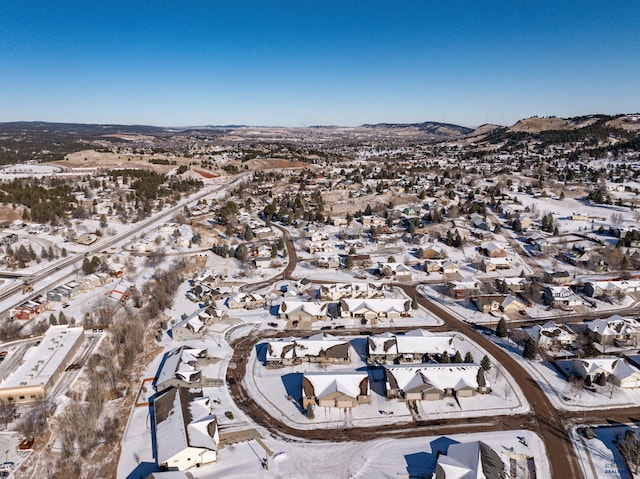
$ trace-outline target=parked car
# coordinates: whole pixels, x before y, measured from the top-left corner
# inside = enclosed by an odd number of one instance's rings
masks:
[[[31,449],[34,443],[34,438],[32,437],[28,437],[30,438],[24,438],[20,443],[18,447],[20,450],[24,450]]]

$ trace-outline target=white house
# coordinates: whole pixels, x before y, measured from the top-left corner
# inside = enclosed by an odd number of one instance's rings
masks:
[[[219,442],[217,419],[212,410],[212,403],[210,398],[202,396],[202,392],[191,392],[186,388],[177,388],[173,387],[161,394],[153,401],[153,405],[157,456],[158,466],[173,470],[183,471],[216,461]]]
[[[303,374],[302,389],[302,399],[303,407],[316,404],[321,407],[351,408],[363,403],[370,403],[370,397],[369,379],[367,371],[355,371],[351,372],[307,372]]]
[[[482,367],[475,364],[434,364],[414,364],[385,366],[385,383],[388,398],[398,398],[406,400],[436,400],[447,396],[468,397],[478,393],[489,393],[491,389],[485,377]]]
[[[434,479],[503,479],[505,477],[505,465],[496,451],[486,444],[480,441],[475,442],[450,444],[446,454],[440,454],[437,459],[436,470],[433,476]]]
[[[627,363],[625,359],[619,358],[598,358],[594,359],[573,359],[573,369],[575,374],[591,383],[602,383],[609,381],[622,388],[629,389],[635,389],[640,388],[640,370],[633,366]]]
[[[373,335],[368,338],[368,356],[371,363],[383,362],[392,363],[397,360],[404,362],[408,361],[413,363],[417,362],[421,362],[429,357],[445,354],[454,355],[456,350],[454,337],[446,335],[437,335],[421,329],[409,331],[403,335],[394,335],[388,332],[377,335]]]

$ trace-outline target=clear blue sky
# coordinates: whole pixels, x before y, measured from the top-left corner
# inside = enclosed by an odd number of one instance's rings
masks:
[[[271,0],[185,1],[12,0],[3,3],[0,13],[0,121],[34,120],[97,123],[148,124],[166,126],[233,124],[298,126],[324,124],[357,125],[363,123],[441,121],[473,126],[488,122],[507,125],[531,115],[571,116],[592,113],[640,112],[640,3],[636,0],[623,1],[557,0],[462,1],[448,0],[376,1]]]

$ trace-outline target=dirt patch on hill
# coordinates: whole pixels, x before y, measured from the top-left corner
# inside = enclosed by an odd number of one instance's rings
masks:
[[[0,223],[11,222],[22,218],[22,208],[18,207],[14,208],[9,205],[0,205]]]
[[[199,175],[205,178],[218,178],[220,175],[215,174],[208,171],[197,169],[194,168],[193,171]]]
[[[165,165],[161,165],[150,163],[149,159],[157,158],[157,155],[120,154],[109,152],[98,152],[94,150],[83,150],[83,151],[72,153],[66,156],[65,160],[47,163],[49,164],[69,168],[143,168],[166,173],[177,166]],[[178,157],[164,158],[163,159],[174,161],[179,165],[188,163],[187,159]]]
[[[309,167],[309,164],[301,161],[281,159],[275,158],[271,158],[267,159],[256,159],[246,162],[251,170],[273,169],[294,168],[302,168]]]
[[[542,118],[535,117],[521,120],[510,128],[512,131],[519,132],[540,133],[538,132],[553,130],[571,130],[583,128],[599,120],[596,118],[588,118],[578,122],[567,119],[554,117]]]

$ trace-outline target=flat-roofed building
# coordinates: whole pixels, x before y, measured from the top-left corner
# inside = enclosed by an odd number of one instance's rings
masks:
[[[43,399],[49,393],[73,358],[83,341],[85,331],[80,327],[68,327],[64,325],[50,326],[39,345],[27,351],[20,366],[0,384],[0,400],[13,403],[25,403]]]

